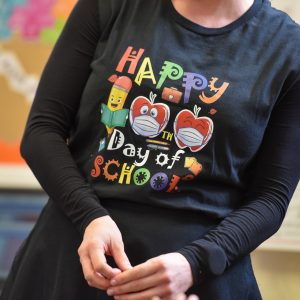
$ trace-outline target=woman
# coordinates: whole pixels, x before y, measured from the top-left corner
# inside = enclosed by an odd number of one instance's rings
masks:
[[[262,299],[253,273],[249,253],[279,229],[299,178],[299,158],[300,136],[299,123],[300,59],[298,49],[300,38],[299,26],[284,13],[273,8],[268,0],[151,0],[78,0],[52,52],[43,72],[27,122],[20,150],[22,155],[49,196],[49,200],[32,232],[17,254],[0,300],[39,299],[150,299],[155,296],[170,300],[178,293],[196,294],[201,299],[231,300],[236,299]]]

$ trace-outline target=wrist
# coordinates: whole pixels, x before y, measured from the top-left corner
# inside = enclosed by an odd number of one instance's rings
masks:
[[[225,253],[222,248],[213,242],[202,239],[200,239],[184,247],[177,251],[186,257],[186,259],[190,262],[195,282],[202,282],[206,277],[211,276],[217,276],[222,274],[225,270],[227,266],[227,258]]]
[[[192,280],[193,284],[202,282],[205,278],[205,269],[204,265],[199,263],[199,260],[196,260],[194,256],[190,253],[189,249],[181,248],[183,249],[178,250],[177,253],[181,254],[185,259],[188,263],[190,267],[192,278]]]
[[[95,220],[100,219],[100,218],[109,216],[108,212],[105,210],[95,210],[95,211],[91,213],[87,216],[86,217],[82,223],[79,230],[82,235],[83,236],[88,226]]]
[[[186,256],[179,252],[174,252],[177,254],[184,265],[184,273],[188,275],[187,276],[189,279],[189,284],[188,288],[190,288],[193,284],[194,286],[194,278],[193,273],[192,266],[190,262],[186,257]]]

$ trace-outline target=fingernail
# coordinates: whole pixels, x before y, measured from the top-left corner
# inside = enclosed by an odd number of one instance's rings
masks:
[[[113,281],[112,279],[110,283],[112,284],[110,285],[116,285],[117,283],[117,281],[113,279]]]
[[[108,295],[111,296],[113,295],[113,290],[112,289],[108,289],[107,292]]]
[[[121,270],[117,268],[113,268],[113,271],[116,273],[121,273]]]

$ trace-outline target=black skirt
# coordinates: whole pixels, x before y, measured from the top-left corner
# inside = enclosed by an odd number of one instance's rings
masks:
[[[8,277],[5,283],[0,300],[87,300],[112,299],[104,291],[88,286],[84,278],[77,250],[81,242],[81,237],[71,222],[60,210],[50,198],[41,213],[31,233],[18,250],[14,260]],[[204,235],[209,229],[216,225],[211,221],[194,213],[183,211],[171,211],[167,209],[156,209],[152,207],[133,203],[126,203],[126,208],[120,200],[103,199],[102,202],[118,226],[122,234],[126,252],[132,265],[139,264],[150,258],[161,254],[175,251]],[[199,295],[202,300],[262,300],[253,271],[249,254],[236,262],[221,275],[206,280],[200,284],[196,284],[188,290],[187,294],[193,293]],[[109,264],[115,266],[114,262],[111,257],[107,257]]]

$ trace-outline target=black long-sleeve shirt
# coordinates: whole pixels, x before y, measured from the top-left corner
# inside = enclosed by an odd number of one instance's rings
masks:
[[[206,274],[220,274],[239,257],[248,253],[277,231],[283,220],[290,200],[299,181],[300,167],[299,151],[300,147],[300,58],[298,49],[300,44],[300,27],[282,12],[272,8],[269,1],[256,0],[250,9],[239,19],[222,28],[206,28],[190,21],[176,11],[170,0],[135,0],[131,1],[109,0],[78,0],[46,64],[29,114],[20,149],[21,153],[42,187],[82,233],[91,220],[109,214],[101,204],[101,197],[134,202],[172,210],[195,211],[219,222],[217,226],[209,231],[205,236],[178,250],[190,261],[195,281]]]

